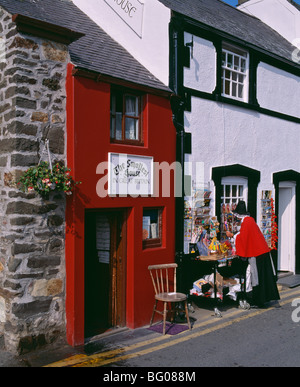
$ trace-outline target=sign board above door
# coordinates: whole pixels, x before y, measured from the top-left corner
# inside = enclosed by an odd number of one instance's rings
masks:
[[[136,196],[144,196],[153,195],[153,157],[125,154],[113,153],[109,153],[108,168],[108,194],[111,196],[118,195],[135,197]]]

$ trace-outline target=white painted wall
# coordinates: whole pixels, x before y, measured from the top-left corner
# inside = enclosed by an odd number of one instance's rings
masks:
[[[298,9],[291,4],[286,0],[250,0],[240,6],[237,8],[243,11],[258,18],[282,35],[282,36],[293,44],[297,46],[295,39],[300,38],[300,13]]]
[[[130,21],[127,14],[124,13],[124,19],[119,16],[107,3],[115,4],[115,0],[72,0],[74,4],[84,12],[109,35],[120,44],[154,75],[166,85],[168,85],[169,79],[169,34],[170,10],[156,0],[134,0],[139,3],[144,4],[143,8],[141,36],[130,27]],[[141,15],[135,14],[139,17]]]
[[[264,63],[260,63],[258,67],[257,76],[257,100],[261,107],[300,118],[300,78],[295,75],[289,73]]]
[[[213,92],[216,86],[216,66],[217,56],[215,48],[212,42],[190,34],[185,32],[184,36],[184,40],[185,44],[193,41],[193,49],[190,49],[190,68],[184,68],[184,86],[192,89],[209,93]]]
[[[261,179],[258,189],[258,193],[262,190],[270,190],[274,189],[272,182],[273,173],[290,169],[300,172],[300,164],[299,151],[300,147],[299,124],[293,123],[241,108],[225,104],[197,98],[192,98],[192,112],[185,112],[185,125],[186,131],[192,133],[192,154],[187,158],[191,163],[204,162],[204,182],[210,182],[212,167],[219,167],[225,165],[239,164],[261,171]],[[212,181],[211,188],[215,188]],[[212,208],[215,202],[212,201]]]

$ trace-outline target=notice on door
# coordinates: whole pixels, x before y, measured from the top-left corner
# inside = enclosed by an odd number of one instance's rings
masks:
[[[113,196],[117,195],[124,196],[133,196],[131,197],[153,195],[153,157],[114,153],[109,153],[108,171],[108,195]]]
[[[144,9],[144,4],[138,0],[104,0],[118,15],[139,37],[142,37],[143,15]]]

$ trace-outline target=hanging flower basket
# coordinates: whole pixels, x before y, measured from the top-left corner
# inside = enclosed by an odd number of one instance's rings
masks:
[[[42,162],[37,166],[32,167],[25,171],[21,178],[19,179],[18,184],[19,189],[26,193],[35,192],[39,193],[42,197],[47,197],[51,191],[59,191],[63,192],[68,195],[71,195],[75,185],[80,184],[80,182],[75,182],[70,174],[70,169],[58,163],[55,164],[51,170],[51,168],[48,162]]]

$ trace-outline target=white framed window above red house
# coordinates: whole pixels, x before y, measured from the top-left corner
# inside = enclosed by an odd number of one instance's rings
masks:
[[[222,50],[222,80],[221,84],[222,90],[222,96],[238,100],[244,102],[248,102],[249,98],[249,56],[248,52],[240,48],[223,43]]]
[[[112,88],[111,91],[110,120],[110,138],[112,143],[123,143],[135,145],[143,145],[142,120],[142,110],[143,96],[137,92],[120,88]]]

